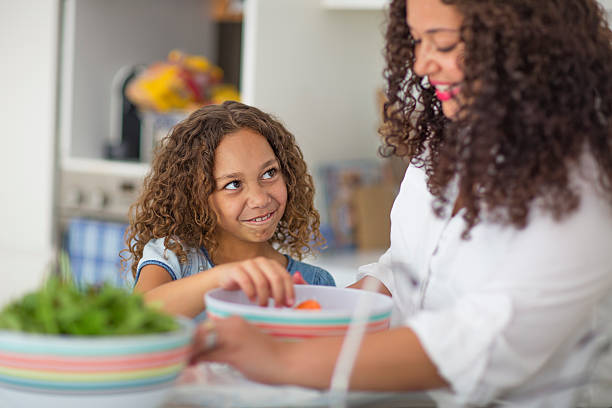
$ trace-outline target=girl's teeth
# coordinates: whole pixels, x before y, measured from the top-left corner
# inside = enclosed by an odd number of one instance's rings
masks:
[[[270,214],[266,215],[266,216],[253,219],[253,221],[258,222],[259,222],[269,219],[271,216],[271,214]]]

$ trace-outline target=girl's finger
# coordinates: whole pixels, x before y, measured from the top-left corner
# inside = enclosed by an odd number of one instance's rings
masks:
[[[243,291],[250,301],[255,301],[257,291],[255,284],[252,280],[250,275],[241,264],[236,264],[231,266],[229,272],[223,276],[220,285],[223,289],[232,290],[239,289]]]
[[[295,296],[294,283],[291,276],[283,268],[283,272],[287,273],[286,274],[286,279],[283,279],[285,298],[285,305],[290,307],[294,305],[295,301]]]
[[[257,299],[260,306],[267,306],[270,295],[270,289],[269,282],[261,266],[261,261],[249,260],[242,264],[247,273],[254,284]]]
[[[289,306],[292,304],[293,292],[293,284],[287,271],[279,264],[273,261],[264,260],[260,264],[260,268],[264,273],[269,283],[276,306],[279,307],[284,305]]]
[[[285,304],[290,307],[294,305],[295,301],[295,295],[294,284],[291,279],[291,278],[284,280],[285,290]]]

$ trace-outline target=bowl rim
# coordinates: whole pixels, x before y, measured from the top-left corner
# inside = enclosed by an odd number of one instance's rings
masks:
[[[221,288],[217,288],[208,292],[204,295],[206,308],[210,307],[215,310],[219,309],[218,304],[224,308],[223,312],[229,311],[246,315],[266,317],[264,316],[277,316],[285,319],[290,317],[308,320],[344,319],[348,318],[352,319],[353,311],[347,314],[347,311],[324,310],[320,311],[306,310],[298,310],[289,307],[283,308],[271,308],[268,306],[261,306],[254,304],[244,304],[234,303],[216,298],[218,294],[226,292],[237,292],[226,290]],[[361,289],[351,288],[342,288],[329,286],[309,285],[296,285],[296,289],[301,288],[316,288],[323,291],[341,291],[360,292],[359,295],[369,296],[373,299],[379,299],[380,303],[372,308],[368,314],[368,318],[372,318],[376,316],[390,315],[393,307],[393,300],[388,296],[377,292],[365,291]]]
[[[19,341],[57,341],[74,343],[75,345],[85,342],[88,344],[95,343],[105,343],[110,340],[125,343],[142,343],[142,341],[151,341],[153,338],[161,340],[168,340],[179,339],[187,336],[191,336],[195,330],[196,323],[191,319],[181,316],[173,316],[176,320],[178,324],[178,328],[172,331],[143,334],[109,335],[83,335],[61,334],[35,333],[16,330],[0,329],[0,350],[4,342]]]

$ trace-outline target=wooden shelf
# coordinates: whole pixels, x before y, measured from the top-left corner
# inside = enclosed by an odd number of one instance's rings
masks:
[[[336,10],[383,10],[390,2],[390,0],[321,0],[321,4],[325,9]]]

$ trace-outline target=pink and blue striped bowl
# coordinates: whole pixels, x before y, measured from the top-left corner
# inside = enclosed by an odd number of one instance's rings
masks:
[[[354,311],[359,301],[365,301],[370,306],[366,326],[366,332],[373,332],[385,330],[389,327],[392,307],[392,301],[390,297],[377,293],[355,289],[308,285],[295,285],[296,304],[308,299],[315,299],[321,306],[321,310],[300,310],[289,308],[277,308],[271,304],[264,307],[258,305],[250,301],[243,292],[218,289],[208,292],[205,296],[208,317],[214,320],[235,315],[240,316],[271,335],[288,340],[297,340],[306,338],[344,335],[348,328]]]
[[[152,407],[162,405],[164,393],[170,388],[187,362],[195,325],[190,319],[178,318],[179,328],[173,332],[128,336],[77,336],[43,335],[9,331],[0,331],[0,400],[13,401],[10,407],[31,406],[77,406],[91,408],[99,406],[126,407]]]

